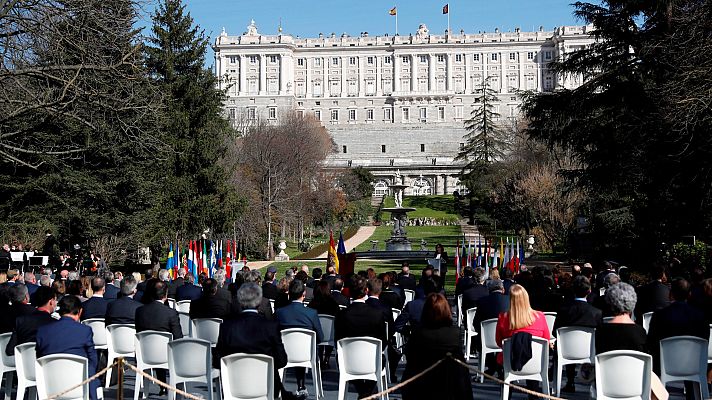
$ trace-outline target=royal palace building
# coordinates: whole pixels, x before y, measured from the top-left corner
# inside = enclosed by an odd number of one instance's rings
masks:
[[[449,194],[460,187],[457,176],[462,166],[453,160],[464,143],[464,122],[473,110],[476,93],[485,78],[498,94],[497,111],[503,124],[513,124],[519,112],[519,91],[551,91],[558,87],[574,87],[580,83],[579,78],[554,75],[547,67],[548,63],[593,43],[589,26],[563,26],[550,31],[523,32],[519,30],[471,34],[432,35],[424,24],[412,35],[388,36],[372,36],[365,32],[357,36],[331,34],[310,38],[282,34],[266,35],[260,34],[253,21],[242,35],[230,35],[224,31],[215,39],[215,68],[223,89],[227,90],[226,112],[234,125],[244,125],[259,119],[275,124],[287,112],[314,116],[333,136],[337,151],[327,159],[326,168],[367,167],[377,178],[374,194],[385,194],[388,184],[398,181],[409,186],[405,195],[434,194]]]

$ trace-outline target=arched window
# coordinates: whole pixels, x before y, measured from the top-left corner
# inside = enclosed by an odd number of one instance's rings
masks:
[[[374,189],[373,196],[385,196],[388,192],[389,191],[388,184],[385,180],[380,180],[374,185]]]
[[[432,186],[429,180],[421,176],[413,181],[413,194],[416,196],[424,196],[432,194]]]

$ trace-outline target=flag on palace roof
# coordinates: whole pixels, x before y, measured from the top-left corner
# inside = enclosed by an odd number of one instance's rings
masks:
[[[445,4],[442,9],[442,13],[444,14],[448,14],[449,12],[449,3],[447,4]]]
[[[398,8],[394,7],[393,8],[389,10],[389,15],[393,16],[397,15],[397,9]]]

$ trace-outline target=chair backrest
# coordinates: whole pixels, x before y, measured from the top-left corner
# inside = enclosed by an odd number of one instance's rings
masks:
[[[653,313],[654,312],[647,312],[643,314],[643,328],[645,329],[646,333],[649,331],[650,323]]]
[[[307,363],[311,361],[313,357],[316,357],[316,333],[310,330],[301,328],[292,328],[282,330],[281,333],[282,341],[287,355],[288,363]]]
[[[220,375],[221,379],[224,400],[241,399],[258,399],[273,400],[275,395],[274,390],[274,361],[272,357],[264,355],[237,353],[222,358]]]
[[[394,321],[400,316],[401,312],[401,310],[394,308],[392,308],[392,316]]]
[[[199,318],[192,320],[194,330],[193,335],[196,338],[206,340],[210,342],[214,347],[217,343],[219,334],[220,326],[224,320],[217,318]]]
[[[4,351],[11,337],[12,333],[5,333],[0,335],[0,360],[6,369],[15,369],[15,360],[14,356],[8,356]]]
[[[626,350],[617,350],[598,354],[595,358],[596,400],[621,399],[639,399],[646,400],[650,399],[651,378],[652,370],[652,356],[641,352]]]
[[[496,327],[498,318],[493,318],[481,322],[481,328],[480,335],[483,348],[490,350],[498,350],[499,348],[496,342]]]
[[[589,360],[588,362],[593,363],[595,354],[595,328],[575,327],[571,327],[564,327],[557,329],[557,354],[562,358],[568,360]]]
[[[550,337],[553,337],[553,330],[556,319],[557,313],[555,312],[545,312],[544,314],[546,319],[547,325],[549,329]]]
[[[179,319],[183,336],[188,337],[192,336],[191,333],[191,328],[192,326],[190,316],[188,312],[178,311]]]
[[[70,354],[55,354],[42,357],[36,360],[37,386],[38,398],[45,399],[54,394],[60,393],[82,382],[88,378],[88,362],[87,358]],[[89,400],[89,384],[87,383],[57,398],[61,400],[76,399]]]
[[[193,378],[206,376],[211,369],[212,358],[210,342],[200,339],[184,338],[169,342],[167,346],[168,352],[168,368],[170,372],[178,377],[187,378]]]
[[[273,313],[274,313],[275,309],[275,299],[269,299],[270,306]]]
[[[521,370],[517,371],[512,370],[511,361],[512,340],[506,338],[503,343],[503,357],[505,374],[508,371],[516,375],[527,376],[538,375],[543,373],[547,374],[549,360],[548,356],[549,344],[547,340],[539,337],[532,337],[532,358],[523,366]]]
[[[120,355],[127,355],[135,353],[135,335],[136,333],[134,325],[126,324],[113,324],[106,327],[108,334],[107,341],[112,351]]]
[[[466,324],[466,330],[471,331],[471,332],[476,330],[475,329],[473,323],[476,314],[477,308],[478,307],[474,307],[467,310],[466,311],[466,320],[465,318]]]
[[[407,289],[403,289],[404,294],[405,296],[405,300],[404,305],[413,300],[415,296],[415,292],[413,290]]]
[[[603,317],[603,321],[604,323],[608,323],[614,319],[616,317],[610,316],[606,317]]]
[[[339,371],[352,375],[362,376],[365,375],[372,375],[378,379],[382,366],[382,345],[381,340],[370,337],[354,337],[341,339],[337,343],[337,351],[339,367]]]
[[[318,344],[328,344],[335,347],[334,338],[334,323],[335,317],[330,315],[322,314],[318,315],[322,330],[323,336],[323,342]]]
[[[35,342],[30,342],[19,345],[15,347],[15,356],[16,368],[18,380],[23,380],[31,382],[35,382],[36,378],[35,363],[36,361]]]
[[[167,298],[167,304],[170,308],[175,309],[176,307],[176,300],[172,298]]]
[[[149,330],[136,333],[136,356],[139,361],[137,362],[147,365],[158,365],[167,364],[168,360],[167,351],[167,345],[172,339],[172,334],[168,332],[155,331]]]
[[[342,305],[340,304],[339,306],[340,310],[346,309],[347,307],[346,305]]]
[[[82,321],[82,324],[89,326],[93,332],[93,341],[96,348],[104,348],[108,345],[107,338],[107,332],[105,324],[105,320],[102,318],[93,318]]]
[[[190,311],[190,308],[191,300],[182,300],[177,302],[175,307],[177,311],[188,312]]]
[[[661,381],[666,382],[668,378],[673,378],[670,380],[684,380],[680,378],[690,378],[685,380],[694,380],[693,378],[706,375],[707,363],[708,341],[695,336],[676,336],[660,340],[660,355]]]

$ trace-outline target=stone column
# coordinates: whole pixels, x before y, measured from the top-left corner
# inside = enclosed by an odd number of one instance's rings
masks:
[[[365,97],[365,61],[363,56],[357,57],[358,75],[358,97]]]
[[[453,65],[452,54],[448,53],[445,54],[446,60],[446,75],[447,79],[446,84],[446,90],[451,92],[454,88],[453,87]]]
[[[507,66],[508,61],[509,57],[509,52],[505,53],[500,53],[499,62],[500,60],[501,78],[500,93],[508,93],[509,91],[508,87]]]
[[[435,57],[433,54],[428,54],[429,66],[429,70],[428,85],[429,91],[433,92],[437,90],[437,85],[435,79],[436,66]]]
[[[393,56],[393,79],[394,91],[395,93],[399,93],[401,89],[400,74],[400,56],[396,56],[394,51],[392,58]]]
[[[417,92],[418,90],[417,75],[418,56],[414,54],[411,57],[411,92]]]
[[[247,68],[248,63],[247,59],[248,57],[244,55],[240,55],[238,68],[239,74],[239,85],[238,89],[240,95],[246,94],[247,90],[246,83],[246,78],[248,67]]]
[[[322,93],[322,97],[329,97],[330,89],[328,62],[328,60],[326,57],[322,57],[321,66],[322,64],[323,72]]]
[[[521,90],[526,90],[526,82],[524,74],[524,63],[527,59],[526,57],[527,53],[525,52],[519,52],[518,55],[519,59],[517,64],[519,80],[518,87]]]
[[[286,94],[286,72],[287,67],[285,61],[285,57],[283,54],[279,54],[279,95],[283,95]]]
[[[375,70],[375,96],[383,96],[382,83],[381,81],[382,77],[382,73],[381,68],[382,64],[381,57],[377,56],[374,56]]]
[[[311,64],[312,60],[313,59],[307,58],[305,60],[305,97],[310,98],[312,97],[312,80],[310,62]],[[295,86],[295,90],[296,92],[296,88]]]
[[[266,55],[260,53],[259,58],[259,94],[262,95],[266,94],[267,85],[266,76]]]
[[[448,194],[448,176],[446,175],[442,175],[443,185],[443,194]]]
[[[472,93],[472,85],[470,77],[471,63],[472,54],[463,54],[464,60],[464,93]]]

